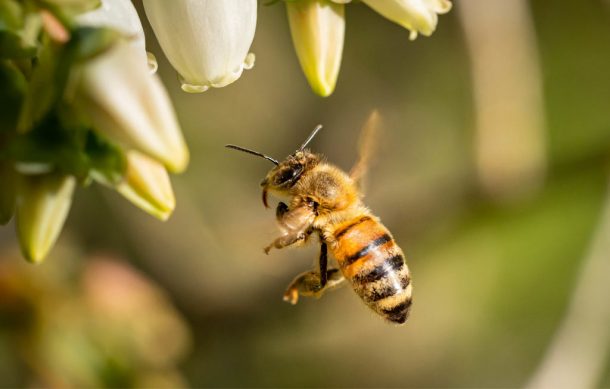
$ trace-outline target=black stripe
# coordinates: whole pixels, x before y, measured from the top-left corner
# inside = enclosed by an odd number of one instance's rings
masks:
[[[406,310],[392,315],[388,315],[386,318],[391,321],[398,324],[404,324],[407,320],[409,315],[409,311],[408,309]]]
[[[345,259],[345,264],[346,266],[351,264],[360,258],[366,255],[371,251],[384,244],[392,240],[392,238],[387,234],[385,234],[380,237],[376,239],[371,242],[365,247],[353,255],[349,256]]]
[[[365,284],[377,281],[381,279],[385,276],[392,271],[399,271],[403,267],[404,263],[404,258],[400,253],[389,258],[386,258],[381,264],[374,268],[368,273],[364,275],[356,275],[354,278],[355,281]]]
[[[368,300],[375,302],[402,292],[410,283],[410,279],[408,276],[401,279],[401,283],[400,288],[396,288],[396,286],[392,284],[386,286],[382,289],[379,290],[375,290],[368,296]]]
[[[368,220],[371,220],[371,218],[367,216],[365,216],[353,223],[352,223],[335,233],[335,238],[338,240],[352,228],[361,223]]]
[[[391,316],[395,316],[403,313],[409,309],[412,303],[412,299],[410,297],[409,299],[401,303],[390,309],[383,309],[382,312],[387,315],[391,317]]]
[[[366,298],[370,301],[375,302],[394,295],[400,292],[400,289],[395,288],[392,284],[380,290],[375,290]]]

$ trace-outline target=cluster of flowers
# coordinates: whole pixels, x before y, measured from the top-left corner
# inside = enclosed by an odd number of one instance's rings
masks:
[[[0,224],[6,224],[14,216],[23,254],[29,261],[38,262],[45,257],[57,239],[67,216],[76,185],[96,182],[114,189],[140,208],[162,220],[168,219],[176,203],[167,171],[182,172],[188,164],[189,154],[170,100],[157,75],[155,57],[145,52],[145,37],[139,17],[130,0],[1,0],[0,5],[0,158]],[[163,51],[178,74],[184,91],[195,93],[230,84],[254,64],[254,56],[249,50],[256,30],[257,0],[143,0],[144,9]],[[345,25],[344,7],[351,0],[285,0],[294,45],[303,70],[314,92],[322,96],[329,96],[334,90],[342,56]],[[417,34],[430,35],[436,27],[437,15],[451,9],[450,0],[361,0],[378,13],[410,30],[412,40]]]
[[[128,0],[74,0],[23,1],[4,0],[0,4],[0,99],[2,106],[0,121],[0,223],[5,224],[15,216],[17,233],[24,257],[33,262],[41,262],[54,244],[65,222],[77,184],[86,185],[96,182],[114,189],[133,203],[159,219],[166,220],[174,209],[175,201],[168,172],[182,172],[188,164],[189,154],[168,94],[151,67],[154,63],[146,54],[142,27],[133,4]]]
[[[257,0],[228,0],[220,2],[201,0],[185,0],[169,2],[165,0],[143,0],[146,13],[161,46],[172,65],[178,72],[184,91],[196,93],[205,91],[211,87],[224,87],[239,78],[244,69],[250,69],[254,63],[254,54],[248,52],[254,36],[257,14]],[[285,0],[293,43],[303,71],[314,92],[323,97],[329,96],[334,91],[341,64],[345,31],[345,5],[352,0]],[[437,15],[448,12],[453,4],[448,0],[361,0],[368,6],[386,18],[410,30],[410,39],[415,39],[419,33],[429,37],[437,26]]]

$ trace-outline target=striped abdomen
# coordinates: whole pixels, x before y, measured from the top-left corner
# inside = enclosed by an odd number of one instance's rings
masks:
[[[353,288],[369,307],[387,319],[397,323],[404,323],[407,319],[412,299],[411,294],[410,275],[402,252],[387,229],[378,221],[371,217],[366,216],[338,226],[334,233],[336,244],[331,245],[333,253],[344,275],[352,284]]]

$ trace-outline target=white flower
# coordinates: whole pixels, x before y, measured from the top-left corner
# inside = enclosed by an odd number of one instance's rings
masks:
[[[57,240],[69,211],[77,179],[71,176],[61,176],[53,174],[45,174],[47,175],[21,176],[18,182],[17,189],[16,214],[16,223],[18,235],[24,257],[31,262],[38,263],[42,261]]]
[[[81,14],[77,18],[77,23],[82,26],[101,27],[106,27],[115,29],[119,31],[129,38],[133,46],[142,60],[148,63],[152,72],[156,71],[157,65],[153,55],[147,53],[145,47],[145,36],[140,19],[135,8],[130,0],[102,0],[100,6],[94,10]]]
[[[254,36],[257,16],[257,0],[143,0],[147,17],[164,52],[172,65],[179,73],[184,91],[195,93],[202,92],[211,87],[223,87],[233,82],[239,78],[244,69],[250,69],[254,62],[254,54],[247,54]]]
[[[126,42],[118,42],[106,52],[83,65],[77,97],[73,100],[87,115],[93,127],[120,143],[127,149],[136,149],[162,162],[171,172],[182,172],[188,163],[189,155],[168,95],[157,75],[149,74],[145,65]]]
[[[345,29],[344,5],[330,2],[326,0],[302,0],[286,3],[287,11],[293,43],[302,68],[313,91],[323,97],[329,96],[334,90],[339,72],[341,63],[343,49]]]
[[[165,168],[154,160],[149,158],[142,154],[135,151],[131,151],[127,153],[128,164],[127,171],[124,179],[115,189],[134,204],[148,213],[162,220],[167,220],[175,208],[175,199],[168,174]]]
[[[428,37],[433,33],[436,27],[438,19],[437,14],[443,14],[448,12],[452,8],[452,3],[448,0],[361,0],[367,5],[386,18],[410,30],[410,40],[416,39],[418,32]]]

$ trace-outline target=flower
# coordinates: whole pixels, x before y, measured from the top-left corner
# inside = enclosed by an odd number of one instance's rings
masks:
[[[345,28],[344,8],[343,4],[335,4],[327,0],[302,0],[286,3],[287,11],[293,43],[302,68],[308,81],[314,92],[324,97],[329,96],[334,90],[340,68],[343,48]]]
[[[71,176],[63,176],[55,174],[45,174],[32,176],[20,175],[17,186],[16,211],[16,227],[23,255],[28,260],[35,263],[41,262],[53,246],[61,231],[69,211],[77,179]]]
[[[410,30],[410,39],[414,40],[419,33],[429,37],[436,28],[438,18],[437,14],[443,14],[448,12],[452,7],[452,3],[448,0],[361,0],[367,5],[384,17]]]
[[[344,7],[352,0],[285,0],[292,37],[299,61],[308,81],[314,92],[323,97],[329,96],[334,90],[340,68],[343,46],[345,28]],[[439,14],[447,13],[452,7],[450,0],[361,0],[368,6],[386,18],[410,30],[410,40],[415,39],[419,33],[429,36],[435,31]]]
[[[119,31],[129,38],[134,48],[143,61],[148,62],[148,55],[145,48],[145,37],[141,22],[131,0],[102,0],[99,7],[91,11],[81,14],[77,18],[77,23],[82,26],[99,27],[106,27],[115,29]],[[156,61],[150,64],[152,71],[156,70]]]
[[[176,206],[167,169],[178,173],[187,167],[189,156],[171,101],[158,76],[149,73],[143,29],[131,0],[82,0],[66,2],[57,5],[9,3],[10,17],[14,17],[8,50],[1,50],[8,60],[0,68],[0,80],[7,84],[0,94],[7,107],[0,136],[0,224],[5,224],[14,217],[23,256],[31,262],[40,263],[56,242],[70,209],[73,193],[77,182],[86,184],[93,180],[111,187],[144,210],[165,221]],[[33,20],[31,28],[27,27],[28,46],[17,40],[29,20]]]
[[[255,31],[257,15],[257,0],[143,0],[146,13],[156,36],[166,56],[179,74],[184,91],[194,93],[204,92],[211,87],[223,87],[237,80],[245,69],[250,69],[254,62],[254,54],[248,53]]]
[[[131,151],[127,153],[127,171],[124,180],[115,189],[134,204],[148,213],[164,221],[168,219],[172,212],[175,206],[175,199],[167,171],[163,166],[154,160],[136,151]]]
[[[182,172],[188,163],[189,154],[183,138],[169,97],[157,75],[149,74],[145,65],[134,52],[130,46],[124,42],[118,42],[106,52],[83,65],[78,92],[74,101],[87,115],[95,129],[104,133],[112,139],[121,142],[126,149],[135,149],[162,162],[171,172]]]

